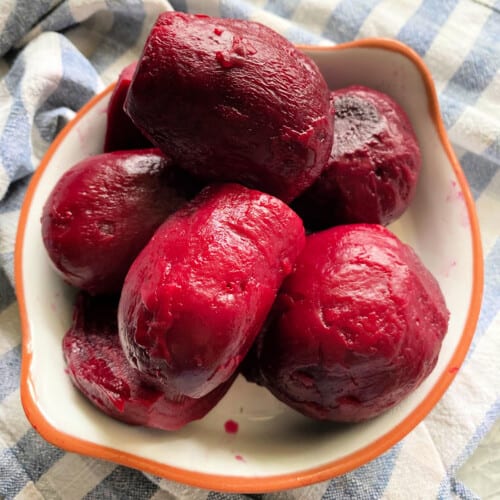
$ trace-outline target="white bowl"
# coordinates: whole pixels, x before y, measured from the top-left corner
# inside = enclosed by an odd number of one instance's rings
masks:
[[[16,283],[23,328],[23,356],[21,380],[22,401],[29,420],[45,439],[66,450],[106,459],[192,485],[216,490],[258,492],[302,486],[347,472],[378,456],[405,436],[435,405],[451,382],[465,355],[473,335],[479,312],[482,292],[482,261],[479,231],[473,202],[464,176],[450,146],[440,117],[437,100],[430,74],[419,57],[407,47],[397,42],[374,39],[325,48],[302,48],[315,59],[331,88],[363,84],[387,93],[400,103],[412,121],[422,149],[423,166],[415,199],[405,216],[390,227],[405,241],[411,244],[440,283],[451,313],[450,323],[437,366],[421,386],[397,407],[370,421],[354,425],[328,425],[305,418],[275,400],[266,390],[238,379],[224,399],[203,419],[175,432],[164,432],[125,425],[108,417],[88,403],[72,385],[66,373],[61,348],[61,340],[71,320],[74,291],[63,284],[53,271],[42,243],[40,220],[43,205],[58,178],[75,163],[102,150],[107,106],[112,86],[90,101],[61,133],[50,148],[31,182],[21,213],[15,256]],[[238,424],[237,432],[227,433],[225,423],[230,420]]]

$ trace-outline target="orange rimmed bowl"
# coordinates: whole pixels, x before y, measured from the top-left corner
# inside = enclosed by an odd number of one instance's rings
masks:
[[[337,476],[360,466],[378,456],[400,440],[417,425],[442,397],[463,360],[472,339],[480,310],[483,280],[483,266],[479,229],[473,201],[465,177],[451,148],[441,119],[436,95],[430,74],[422,61],[411,49],[395,41],[369,39],[332,47],[302,47],[317,63],[332,89],[354,84],[366,85],[387,93],[397,100],[410,117],[422,148],[423,166],[415,199],[403,217],[391,226],[392,230],[413,247],[439,281],[451,313],[450,323],[437,366],[420,387],[400,405],[371,421],[354,425],[330,425],[309,420],[278,402],[266,391],[239,378],[224,399],[203,419],[175,432],[164,432],[126,425],[111,419],[98,411],[75,390],[64,370],[61,340],[71,320],[74,291],[62,283],[53,271],[42,243],[40,221],[43,204],[59,177],[75,163],[85,157],[102,151],[107,105],[113,86],[91,100],[64,129],[53,143],[31,181],[21,213],[15,253],[16,288],[22,320],[23,348],[21,391],[23,405],[30,422],[46,440],[66,450],[109,460],[177,481],[209,489],[239,492],[261,492],[302,486]]]

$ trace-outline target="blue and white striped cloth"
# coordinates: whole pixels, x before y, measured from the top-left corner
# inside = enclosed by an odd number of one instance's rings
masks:
[[[76,499],[81,498],[227,499],[245,497],[204,491],[145,476],[122,466],[64,452],[46,443],[30,426],[21,407],[19,391],[20,351],[20,326],[13,289],[12,260],[18,216],[28,180],[55,135],[90,97],[116,78],[119,70],[139,55],[144,39],[158,13],[169,8],[218,16],[258,20],[276,29],[294,42],[320,44],[373,36],[394,37],[413,47],[424,58],[435,80],[448,133],[472,188],[481,224],[486,269],[484,303],[471,352],[448,392],[432,413],[401,442],[376,460],[345,476],[306,488],[262,496],[267,499],[309,498],[336,499],[475,498],[475,494],[457,479],[457,472],[500,415],[500,205],[500,0],[172,0],[170,4],[162,0],[0,0],[0,498]]]

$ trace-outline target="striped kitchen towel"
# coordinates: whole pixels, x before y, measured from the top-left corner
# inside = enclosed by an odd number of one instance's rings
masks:
[[[23,413],[19,399],[20,327],[13,287],[12,259],[19,211],[29,178],[56,134],[90,97],[116,78],[122,67],[139,56],[144,39],[158,14],[168,8],[217,16],[260,20],[296,43],[329,44],[370,36],[397,38],[415,49],[423,57],[435,79],[446,128],[470,184],[479,215],[485,259],[484,303],[472,347],[460,372],[440,403],[407,437],[382,456],[345,476],[301,489],[263,495],[265,499],[312,498],[334,499],[475,498],[475,494],[457,478],[457,472],[500,415],[500,370],[496,368],[500,354],[500,4],[492,0],[173,0],[169,3],[162,0],[0,0],[0,498],[86,498],[225,499],[246,497],[204,491],[158,479],[114,464],[64,452],[46,443],[30,426]]]

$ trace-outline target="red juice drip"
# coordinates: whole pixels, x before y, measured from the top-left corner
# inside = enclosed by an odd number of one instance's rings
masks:
[[[232,434],[236,434],[238,431],[239,426],[238,423],[233,420],[227,420],[224,425],[225,431],[227,433]]]

